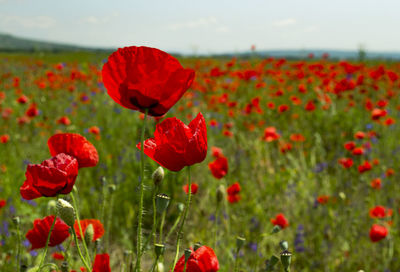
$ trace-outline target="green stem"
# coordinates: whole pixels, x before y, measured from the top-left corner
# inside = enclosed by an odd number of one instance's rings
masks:
[[[17,270],[15,271],[19,271],[21,266],[20,262],[20,258],[21,246],[20,248],[21,241],[20,224],[18,221],[17,228]]]
[[[158,186],[154,185],[153,194],[153,224],[152,229],[153,241],[153,245],[156,244],[156,232],[157,218],[156,203],[157,187]]]
[[[165,239],[165,241],[168,241],[168,239],[170,236],[174,231],[178,225],[183,214],[183,210],[179,215],[175,222],[174,221],[174,225],[172,226]],[[160,244],[162,240],[160,238]]]
[[[136,268],[140,271],[141,271],[141,267],[142,247],[142,225],[143,213],[144,191],[144,139],[146,127],[146,122],[148,113],[148,109],[146,109],[142,128],[140,141],[141,143],[141,163],[140,186],[140,190],[139,211],[138,218],[137,239],[137,246],[136,244],[137,253]]]
[[[163,211],[162,216],[160,227],[159,232],[159,243],[162,244],[162,243],[163,227],[165,222],[166,212],[167,211]],[[178,220],[177,222],[179,222]]]
[[[89,265],[88,266],[87,262],[83,256],[81,251],[79,245],[78,239],[74,228],[70,228],[72,229],[72,231],[74,238],[75,242],[78,252],[79,255],[83,263],[87,270],[87,271],[91,271],[91,269]],[[84,240],[83,238],[82,241]]]
[[[239,255],[239,250],[237,250],[236,255],[234,267],[234,272],[237,272],[238,270]]]
[[[43,264],[47,254],[49,241],[50,241],[51,234],[55,225],[57,217],[57,214],[54,215],[54,219],[53,221],[47,237],[44,253],[39,265],[39,267],[37,271],[41,271]],[[57,195],[57,199],[58,201],[58,197]]]
[[[182,220],[178,231],[178,235],[176,245],[176,252],[173,265],[171,271],[174,271],[175,267],[179,257],[179,253],[180,243],[182,239],[182,234],[183,228],[191,202],[191,179],[190,166],[188,166],[188,191],[186,203]]]
[[[77,203],[75,199],[74,194],[72,191],[70,195],[72,200],[76,215],[76,219],[78,226],[81,239],[82,243],[84,247],[87,259],[87,260],[90,263],[91,258],[90,257],[88,249],[85,241],[84,236],[80,222],[80,219],[78,210]]]

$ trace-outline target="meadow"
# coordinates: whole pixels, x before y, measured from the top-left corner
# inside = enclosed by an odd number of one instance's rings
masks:
[[[256,54],[248,58],[178,58],[183,67],[194,69],[195,79],[190,88],[165,116],[154,118],[148,115],[145,139],[152,138],[157,125],[165,118],[175,117],[187,124],[201,112],[207,125],[208,152],[205,160],[190,167],[191,179],[197,186],[192,187],[192,199],[183,232],[179,257],[198,242],[213,249],[219,263],[219,271],[285,271],[281,261],[271,268],[271,256],[279,257],[287,249],[291,254],[290,271],[400,271],[399,222],[400,201],[398,180],[400,160],[399,128],[400,106],[400,63],[392,61],[339,61],[325,56],[321,59],[311,57],[301,60],[258,58]],[[104,228],[104,234],[95,242],[87,241],[91,260],[98,253],[109,253],[111,271],[133,271],[136,261],[137,230],[140,196],[141,151],[135,146],[140,142],[144,114],[120,106],[111,99],[102,81],[102,68],[109,54],[41,54],[37,55],[2,53],[0,61],[0,271],[36,271],[44,253],[43,249],[32,250],[26,234],[33,226],[33,221],[55,213],[55,197],[43,197],[28,201],[21,197],[20,191],[28,164],[38,164],[51,157],[47,143],[49,138],[57,133],[79,133],[97,148],[99,162],[93,167],[80,169],[73,189],[80,219],[98,219]],[[165,246],[165,253],[158,259],[155,271],[169,271],[174,259],[178,228],[187,198],[184,187],[188,182],[187,170],[170,171],[164,167],[164,179],[154,186],[152,174],[160,166],[145,154],[144,159],[144,202],[143,231],[146,250],[142,258],[143,271],[149,271],[154,263],[154,241]],[[70,270],[78,271],[83,265],[71,236],[58,246],[49,247],[45,263],[54,263],[41,271],[61,271],[62,262],[67,260]],[[162,193],[171,199],[165,213],[157,214],[156,236],[152,231],[154,215],[153,196]],[[59,196],[73,203],[69,194]],[[227,168],[221,158],[226,158]]]

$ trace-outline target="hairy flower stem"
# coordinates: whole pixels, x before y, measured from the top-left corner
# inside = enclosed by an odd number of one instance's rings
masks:
[[[91,271],[91,269],[87,262],[83,256],[79,246],[79,244],[76,233],[74,228],[70,228],[72,229],[72,231],[74,238],[75,242],[78,252],[79,255],[83,263],[87,270],[87,271]],[[84,240],[83,238],[82,241]]]
[[[174,271],[176,264],[178,260],[179,254],[180,243],[182,239],[182,234],[183,228],[191,202],[191,194],[192,196],[191,189],[191,179],[190,166],[188,166],[188,191],[186,203],[183,215],[182,221],[179,227],[176,245],[176,252],[173,265],[171,271]]]
[[[48,234],[44,251],[44,253],[40,262],[39,267],[37,271],[37,272],[41,271],[43,264],[47,254],[49,241],[50,241],[51,234],[55,225],[57,217],[57,212],[54,216],[54,219],[50,228],[50,230]],[[57,199],[58,201],[58,197],[57,195]]]
[[[156,200],[157,191],[157,187],[158,186],[154,185],[153,194],[152,193],[153,209],[153,224],[152,229],[153,241],[153,245],[157,243],[156,239],[156,235],[157,217]]]
[[[74,210],[75,208],[76,219],[79,230],[80,235],[82,242],[83,245],[85,250],[87,261],[90,263],[91,258],[90,257],[88,249],[85,241],[84,236],[80,222],[79,214],[76,200],[72,191],[70,194],[73,204]]]
[[[136,247],[137,251],[136,270],[141,271],[141,267],[142,247],[142,225],[143,213],[144,191],[144,139],[146,127],[146,122],[148,113],[148,109],[146,109],[145,112],[141,134],[140,143],[141,141],[141,164],[140,185],[140,192],[139,209],[138,220],[137,239],[137,243]]]

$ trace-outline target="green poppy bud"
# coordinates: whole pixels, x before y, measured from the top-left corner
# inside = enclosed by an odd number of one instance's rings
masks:
[[[284,240],[282,240],[279,244],[281,248],[283,251],[288,250],[288,242]]]
[[[161,256],[163,256],[165,250],[165,246],[162,244],[157,244],[153,245],[155,246],[155,252],[158,259]]]
[[[152,177],[153,181],[156,186],[160,184],[162,181],[164,177],[164,171],[162,167],[161,166],[159,167],[153,172]]]
[[[57,204],[57,210],[60,217],[68,226],[73,227],[75,222],[75,211],[72,205],[67,201],[63,199],[58,199]]]
[[[86,244],[90,244],[92,241],[94,237],[94,228],[92,224],[89,224],[86,229],[84,235],[84,237]]]

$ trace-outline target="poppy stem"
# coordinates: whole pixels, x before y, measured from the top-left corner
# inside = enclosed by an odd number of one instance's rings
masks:
[[[51,234],[55,225],[57,217],[57,211],[55,215],[54,214],[54,219],[51,226],[48,234],[44,251],[44,253],[40,262],[39,267],[37,271],[37,272],[41,271],[43,264],[47,254],[49,241],[50,241]],[[58,197],[57,195],[57,199],[58,201]]]
[[[87,259],[90,263],[91,258],[90,257],[84,236],[80,222],[79,214],[78,210],[77,203],[74,196],[74,192],[71,192],[70,194],[73,204],[75,211],[77,224],[78,224],[79,231],[81,239],[82,242],[84,247]]]
[[[186,203],[183,215],[182,221],[179,227],[177,239],[176,248],[176,252],[174,262],[171,271],[174,271],[176,264],[178,260],[179,254],[180,241],[182,240],[182,232],[183,228],[191,202],[191,194],[192,196],[191,187],[191,177],[190,166],[187,167],[188,171],[188,191]]]
[[[141,271],[141,267],[142,247],[142,223],[143,213],[144,191],[144,139],[146,127],[146,122],[148,114],[148,109],[145,109],[145,115],[144,117],[140,140],[141,144],[141,162],[140,187],[140,191],[139,210],[138,219],[137,240],[137,244],[136,246],[137,252],[136,269],[138,269],[138,271]]]
[[[21,245],[21,240],[20,223],[19,219],[18,217],[16,221],[17,233],[17,270],[15,271],[19,271],[21,264],[20,265]]]
[[[166,211],[163,211],[162,216],[160,227],[159,232],[159,243],[162,244],[162,242],[163,228],[165,221]]]
[[[70,228],[72,229],[72,231],[74,238],[75,242],[78,252],[79,255],[83,263],[87,270],[87,271],[91,271],[91,269],[89,265],[87,263],[84,257],[83,256],[79,246],[79,244],[76,233],[74,228]],[[84,240],[84,239],[85,238],[81,239]]]

